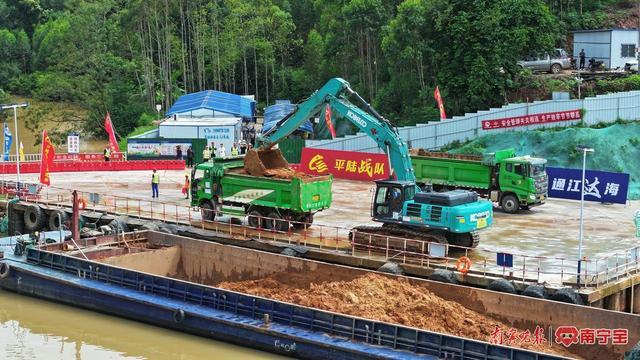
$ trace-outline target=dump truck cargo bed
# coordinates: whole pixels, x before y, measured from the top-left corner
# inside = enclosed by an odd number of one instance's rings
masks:
[[[248,174],[241,157],[228,159],[216,159],[215,161],[198,164],[193,171],[191,184],[192,206],[199,206],[203,211],[203,220],[212,220],[221,213],[244,216],[249,215],[249,225],[255,227],[265,227],[286,232],[290,226],[299,227],[313,223],[313,213],[331,207],[333,176],[314,176],[296,172],[290,168],[272,169],[271,176],[256,176]]]
[[[450,185],[470,188],[489,189],[491,182],[491,167],[484,164],[481,157],[468,158],[460,157],[445,157],[442,153],[438,156],[412,156],[411,160],[418,182],[435,184],[440,185]]]
[[[286,209],[297,212],[306,212],[322,210],[330,207],[332,199],[332,176],[295,177],[287,179],[253,176],[244,174],[242,168],[234,168],[227,171],[221,180],[222,190],[222,198],[226,201],[241,204],[248,204]]]

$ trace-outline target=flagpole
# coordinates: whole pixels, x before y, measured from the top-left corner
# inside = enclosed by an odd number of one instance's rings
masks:
[[[47,131],[43,129],[43,131],[41,135],[41,149],[40,153],[41,155],[40,166],[39,170],[40,176],[38,176],[38,181],[41,185],[42,184],[41,179],[43,160],[44,162],[44,155],[45,135],[45,131]]]
[[[19,142],[19,134],[17,122],[17,107],[29,107],[28,103],[24,103],[22,104],[0,105],[0,110],[3,110],[12,108],[14,112],[14,119],[16,143],[17,145]],[[19,157],[18,146],[16,146],[16,154],[17,160],[16,158],[17,172],[17,189],[21,188],[20,187],[20,161]]]
[[[2,146],[3,150],[2,155],[2,162],[5,162],[5,150],[6,152],[5,145],[5,136],[6,124],[6,120],[3,120],[3,127],[2,131],[3,137]],[[5,171],[2,171],[2,180],[4,186],[4,175]],[[5,163],[4,165],[6,165]]]

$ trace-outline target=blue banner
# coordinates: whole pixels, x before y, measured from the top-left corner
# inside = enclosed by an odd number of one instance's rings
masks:
[[[12,134],[10,133],[8,125],[5,122],[4,127],[4,161],[8,161],[9,159],[9,153],[11,148],[12,140]]]
[[[630,177],[629,174],[598,171],[586,170],[585,179],[584,200],[597,202],[626,204],[627,196]],[[547,167],[548,181],[548,191],[549,197],[558,198],[580,200],[580,192],[582,185],[582,169],[571,169]]]

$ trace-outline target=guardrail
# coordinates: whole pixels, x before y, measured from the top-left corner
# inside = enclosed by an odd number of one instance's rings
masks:
[[[49,169],[51,173],[66,172],[114,171],[125,171],[148,170],[156,169],[159,170],[183,170],[185,167],[185,160],[144,160],[122,161],[86,160],[88,161],[57,161],[53,163]],[[20,174],[40,173],[40,162],[20,162]],[[0,162],[0,174],[15,174],[17,171],[17,163],[4,162]]]
[[[101,153],[82,153],[74,154],[62,153],[60,154],[56,154],[54,158],[54,162],[67,161],[87,161],[104,160],[104,155]],[[40,162],[41,158],[41,154],[25,154],[19,158],[21,162]],[[120,152],[115,152],[111,154],[110,161],[126,161],[126,153]],[[0,162],[17,162],[17,155],[9,155],[6,161],[4,154],[0,154]]]
[[[194,208],[181,204],[83,192],[78,191],[82,206],[87,210],[169,223],[194,226],[236,236],[336,251],[342,251],[356,257],[371,258],[434,269],[443,268],[458,272],[457,263],[460,257],[465,256],[473,262],[468,274],[492,278],[501,277],[529,283],[547,283],[557,285],[567,285],[579,288],[598,288],[640,270],[640,246],[607,257],[595,258],[583,258],[579,284],[577,280],[577,260],[558,257],[535,256],[515,253],[501,253],[480,246],[474,249],[453,245],[399,237],[364,234],[368,241],[354,241],[355,235],[350,228],[317,224],[313,225],[287,219],[252,216],[256,227],[232,221],[233,216],[213,209]],[[40,194],[12,194],[26,201],[46,204],[50,206],[72,206],[70,190],[47,186]],[[216,221],[202,220],[205,212],[212,212]],[[283,231],[274,229],[274,223],[286,223],[281,227],[289,230]]]

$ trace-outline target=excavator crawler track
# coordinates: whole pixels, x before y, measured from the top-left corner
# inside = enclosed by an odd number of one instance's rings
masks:
[[[446,233],[438,230],[417,230],[406,228],[393,224],[385,224],[382,226],[360,226],[353,228],[350,234],[350,239],[355,242],[356,247],[366,248],[374,252],[387,252],[387,243],[390,250],[405,250],[409,252],[422,254],[428,252],[427,246],[422,244],[423,241],[443,244],[448,243]],[[451,245],[466,246],[473,248],[478,247],[480,240],[479,232],[472,232],[468,234],[470,238],[463,244],[453,244]],[[409,241],[405,242],[405,239],[414,240],[420,241]],[[450,248],[451,252],[458,248]]]
[[[392,224],[385,224],[382,226],[360,226],[353,228],[350,234],[350,239],[355,242],[356,248],[366,248],[374,252],[387,252],[387,247],[392,250],[398,250],[421,254],[428,252],[427,246],[422,242],[447,243],[445,233],[434,230],[422,231],[405,228]],[[405,241],[405,239],[414,240],[420,241]]]

